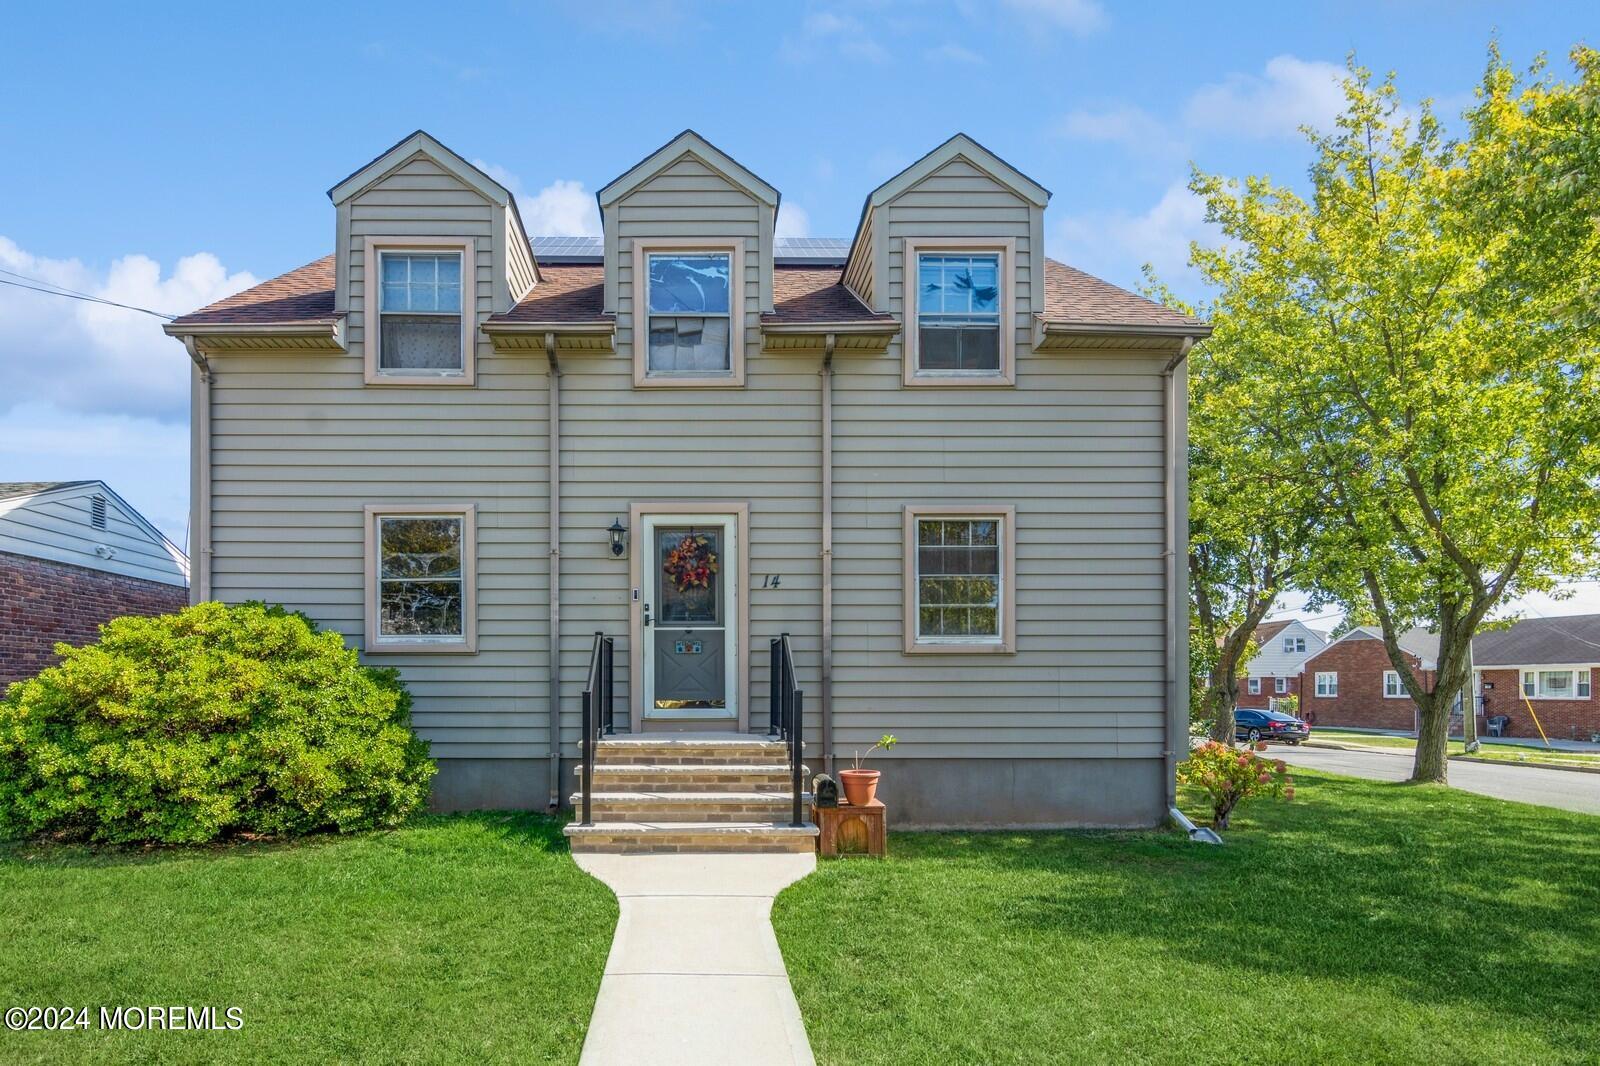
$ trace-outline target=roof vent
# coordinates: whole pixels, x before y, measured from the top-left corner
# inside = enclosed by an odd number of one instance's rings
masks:
[[[91,507],[90,514],[92,527],[97,530],[105,530],[107,526],[106,498],[97,494],[91,497]]]

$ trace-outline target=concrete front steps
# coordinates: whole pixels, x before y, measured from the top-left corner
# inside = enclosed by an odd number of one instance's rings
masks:
[[[591,825],[571,824],[565,830],[574,853],[750,852],[810,852],[818,832],[814,823],[792,824],[791,776],[786,744],[763,736],[733,733],[644,733],[603,738],[597,746]],[[582,766],[574,770],[581,789],[570,796],[575,812],[581,818]],[[802,794],[803,809],[809,806],[810,794]],[[802,780],[810,773],[802,767]]]

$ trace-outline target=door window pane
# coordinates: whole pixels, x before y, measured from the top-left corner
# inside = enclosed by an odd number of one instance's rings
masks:
[[[998,519],[928,519],[917,521],[917,582],[919,637],[967,639],[998,639],[1001,574]]]
[[[463,635],[464,580],[461,555],[463,518],[456,516],[397,516],[378,519],[379,559],[379,635],[384,636],[431,637],[459,637]]]
[[[682,527],[674,529],[657,529],[655,546],[659,589],[658,622],[672,624],[698,624],[715,626],[722,624],[721,577],[723,558],[721,530]]]

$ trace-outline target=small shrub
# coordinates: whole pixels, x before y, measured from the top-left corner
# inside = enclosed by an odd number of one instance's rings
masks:
[[[1214,827],[1227,829],[1232,812],[1242,801],[1260,796],[1280,797],[1287,800],[1294,798],[1293,783],[1282,760],[1265,760],[1258,753],[1266,750],[1265,742],[1240,750],[1215,741],[1208,741],[1193,749],[1189,759],[1178,767],[1178,782],[1204,788],[1212,803]]]
[[[0,836],[49,834],[106,842],[199,843],[230,834],[294,835],[330,829],[344,832],[396,825],[424,801],[435,766],[409,724],[410,700],[395,670],[365,668],[337,632],[321,632],[302,615],[258,604],[203,603],[169,616],[117,618],[102,627],[99,642],[82,648],[57,645],[62,661],[32,679],[12,684],[0,705]]]

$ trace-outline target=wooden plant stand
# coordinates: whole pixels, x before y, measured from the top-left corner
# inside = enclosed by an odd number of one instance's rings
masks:
[[[822,856],[866,855],[881,858],[886,856],[887,848],[885,822],[885,806],[881,801],[874,800],[869,805],[857,807],[842,803],[838,807],[825,808],[812,805],[811,809],[813,821],[819,828],[819,851]]]

